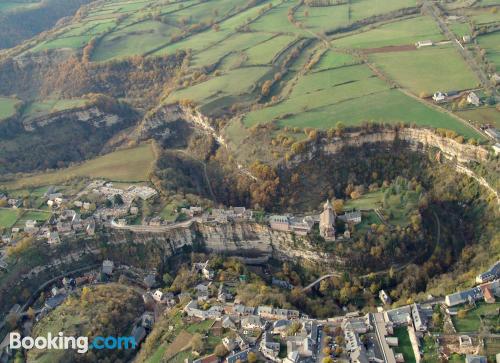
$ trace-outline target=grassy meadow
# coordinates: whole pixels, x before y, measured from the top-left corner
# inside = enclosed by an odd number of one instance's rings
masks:
[[[0,121],[14,115],[16,111],[16,107],[19,103],[20,101],[14,98],[4,97],[0,97]]]
[[[15,224],[17,219],[18,219],[20,211],[9,208],[5,208],[5,209],[1,208],[0,211],[0,228],[10,228]]]
[[[456,49],[451,46],[430,47],[422,48],[416,51],[372,54],[369,59],[376,64],[379,68],[402,86],[408,89],[416,95],[420,95],[421,93],[432,94],[437,91],[453,91],[469,89],[477,86],[478,82],[475,76],[460,56]]]
[[[78,165],[52,172],[35,174],[17,179],[13,182],[4,184],[9,188],[16,189],[27,186],[46,185],[50,185],[60,183],[73,177],[105,178],[116,181],[121,181],[134,182],[147,180],[149,174],[152,169],[155,158],[154,152],[151,144],[143,144],[136,147],[116,151],[82,163]]]
[[[184,78],[163,100],[166,104],[186,99],[194,101],[201,112],[213,117],[227,114],[237,104],[243,123],[227,129],[234,141],[246,136],[245,128],[258,124],[273,122],[280,126],[328,128],[340,121],[347,125],[357,126],[367,121],[393,123],[405,122],[423,126],[449,128],[467,137],[482,138],[476,132],[449,114],[394,88],[401,87],[416,96],[437,91],[466,90],[477,86],[478,80],[452,45],[442,45],[419,49],[413,47],[417,41],[429,39],[436,42],[446,39],[432,17],[418,13],[388,17],[350,30],[345,27],[361,20],[417,6],[416,0],[353,0],[349,3],[320,7],[309,6],[296,0],[265,0],[257,4],[242,0],[182,0],[174,2],[159,0],[111,0],[92,6],[80,17],[50,32],[26,52],[36,52],[53,48],[70,48],[81,51],[93,38],[97,41],[91,53],[91,62],[102,62],[136,55],[151,56],[172,54],[179,50],[189,50],[191,55]],[[80,102],[67,100],[59,104],[46,100],[34,102],[26,107],[25,114],[31,117],[66,107],[63,103]],[[499,32],[478,37],[479,44],[485,49],[489,60],[497,64]],[[470,19],[485,22],[495,19],[496,14],[475,7],[465,12]],[[470,31],[468,22],[452,22],[450,26],[458,36]],[[279,80],[274,83],[268,95],[261,99],[261,89],[264,82],[278,76]],[[200,78],[188,77],[192,72],[206,73]],[[375,74],[374,68],[380,70],[382,74]],[[372,68],[364,65],[367,60]]]

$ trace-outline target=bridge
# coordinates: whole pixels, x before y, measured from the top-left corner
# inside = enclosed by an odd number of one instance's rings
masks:
[[[322,276],[317,279],[302,289],[303,292],[310,290],[313,287],[318,284],[323,280],[333,277],[341,277],[342,275],[342,274],[337,272],[333,272]]]

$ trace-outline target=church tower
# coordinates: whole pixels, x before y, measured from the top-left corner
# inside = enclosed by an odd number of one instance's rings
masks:
[[[326,240],[331,241],[335,241],[335,220],[336,216],[332,205],[328,199],[323,206],[323,211],[320,215],[320,225],[319,223],[320,235]]]

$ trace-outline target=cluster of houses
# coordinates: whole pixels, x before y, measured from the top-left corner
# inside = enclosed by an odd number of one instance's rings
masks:
[[[222,342],[229,353],[225,362],[245,361],[248,353],[251,349],[258,349],[268,360],[276,362],[295,363],[302,359],[316,356],[319,348],[318,325],[316,321],[310,319],[296,310],[274,308],[270,306],[251,307],[236,303],[214,304],[207,309],[201,308],[198,300],[192,300],[185,306],[184,310],[189,317],[203,320],[208,319],[219,321],[222,327],[234,331],[233,337],[225,337]],[[287,358],[279,358],[281,340],[285,340],[287,348]],[[290,328],[292,324],[298,324],[299,328],[290,336]]]
[[[208,213],[202,213],[202,222],[208,222],[227,223],[231,221],[234,222],[250,221],[253,220],[253,211],[245,208],[246,207],[231,207],[228,209],[213,209]]]
[[[475,91],[470,91],[466,93],[463,93],[455,91],[441,92],[443,91],[438,91],[433,94],[432,99],[437,103],[441,103],[450,102],[460,98],[466,96],[467,103],[476,106],[476,107],[481,105],[481,100]]]
[[[376,361],[382,361],[390,363],[404,362],[404,356],[400,353],[395,353],[393,348],[399,345],[398,338],[393,335],[396,328],[403,327],[407,328],[417,362],[421,360],[421,339],[427,330],[427,322],[433,314],[431,306],[414,304],[396,309],[374,313],[370,313],[363,316],[356,316],[357,314],[349,314],[342,320],[342,328],[344,335],[346,350],[349,354],[351,362],[362,363],[366,363]],[[367,338],[364,343],[360,336],[364,334]]]
[[[301,218],[288,215],[273,215],[269,217],[269,222],[272,229],[280,231],[292,232],[298,235],[307,235],[312,229],[315,224],[319,222],[319,228],[321,236],[328,241],[333,241],[337,238],[336,233],[336,219],[338,219],[349,225],[354,225],[361,222],[361,211],[348,211],[341,215],[337,215],[331,203],[328,199],[323,206],[323,210],[319,216],[306,216]],[[343,236],[345,238],[350,238],[350,234],[347,228]]]
[[[130,214],[134,215],[139,212],[139,208],[133,205],[134,200],[148,200],[158,195],[156,190],[148,186],[132,185],[125,189],[115,188],[112,183],[101,180],[97,180],[90,183],[87,187],[87,192],[90,193],[101,196],[112,202],[119,196],[121,201],[119,205],[112,203],[111,207],[99,207],[94,213],[95,218],[104,222],[111,219],[124,217]]]
[[[93,217],[82,219],[79,213],[70,209],[65,209],[52,214],[48,221],[41,223],[36,220],[26,220],[24,228],[18,227],[13,227],[11,231],[13,234],[21,232],[21,230],[25,233],[38,239],[47,239],[49,244],[54,245],[61,242],[61,237],[73,237],[77,234],[86,234],[90,236],[95,235],[95,221]]]

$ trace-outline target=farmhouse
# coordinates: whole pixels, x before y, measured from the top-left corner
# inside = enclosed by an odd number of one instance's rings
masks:
[[[467,97],[467,102],[476,106],[479,106],[481,102],[479,98],[475,92],[470,92]]]
[[[436,103],[440,103],[445,101],[446,99],[446,94],[441,92],[442,91],[438,91],[434,93],[432,98]]]
[[[434,45],[432,40],[422,40],[424,41],[419,41],[415,43],[415,46],[418,48],[430,46]]]

